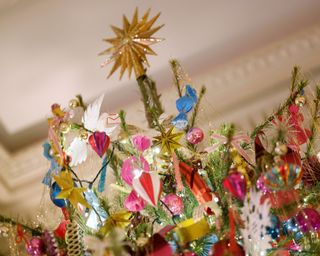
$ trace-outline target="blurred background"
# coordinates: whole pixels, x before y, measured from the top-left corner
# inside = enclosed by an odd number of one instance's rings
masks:
[[[294,65],[301,66],[303,71],[313,84],[320,80],[320,0],[264,1],[214,1],[210,0],[192,1],[103,0],[86,1],[82,0],[0,0],[0,190],[0,213],[21,220],[27,220],[35,217],[40,205],[43,188],[41,181],[50,164],[42,157],[42,145],[47,135],[47,125],[46,120],[50,115],[50,107],[52,103],[59,103],[64,107],[77,94],[81,94],[87,103],[105,92],[103,110],[112,113],[123,109],[127,112],[128,122],[140,126],[145,126],[143,106],[140,102],[139,93],[134,78],[118,80],[118,72],[107,81],[106,77],[111,67],[99,68],[104,59],[97,54],[108,47],[101,39],[113,37],[110,25],[121,26],[123,13],[130,19],[137,6],[141,15],[150,7],[152,15],[162,12],[157,24],[166,24],[155,36],[166,39],[152,48],[159,54],[149,58],[151,66],[147,71],[156,81],[163,98],[163,103],[168,113],[175,113],[175,101],[177,97],[173,84],[168,59],[177,58],[190,76],[195,87],[206,85],[208,90],[202,105],[199,125],[208,129],[216,127],[222,122],[234,122],[239,128],[252,129],[253,125],[272,112],[287,96],[290,83],[290,73]]]

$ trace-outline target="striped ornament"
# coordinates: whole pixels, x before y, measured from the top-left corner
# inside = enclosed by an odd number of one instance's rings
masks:
[[[154,207],[156,207],[161,193],[162,188],[162,184],[160,179],[157,173],[155,172],[142,172],[140,176],[134,178],[132,182],[133,189],[148,203]]]

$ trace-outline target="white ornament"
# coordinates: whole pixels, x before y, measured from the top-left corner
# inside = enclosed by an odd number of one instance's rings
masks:
[[[244,242],[244,248],[247,255],[256,256],[262,256],[267,255],[267,249],[271,249],[271,243],[272,241],[270,236],[266,234],[266,228],[267,226],[271,227],[271,220],[269,215],[270,211],[270,204],[268,200],[261,204],[261,197],[263,196],[263,192],[251,190],[247,195],[244,201],[244,207],[242,208],[242,212],[241,217],[245,224],[245,228],[240,229]]]

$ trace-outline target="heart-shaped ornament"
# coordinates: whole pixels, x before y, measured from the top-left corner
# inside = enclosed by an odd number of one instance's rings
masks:
[[[95,131],[89,138],[89,142],[94,151],[101,157],[103,156],[107,149],[110,143],[110,137],[104,132]]]

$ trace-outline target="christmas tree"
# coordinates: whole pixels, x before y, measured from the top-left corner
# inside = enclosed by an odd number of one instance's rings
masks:
[[[152,36],[163,26],[154,26],[160,14],[150,18],[150,10],[139,19],[137,9],[130,21],[124,15],[122,28],[111,26],[116,37],[104,40],[112,45],[100,55],[108,55],[102,66],[113,64],[109,76],[119,69],[121,78],[127,70],[129,78],[134,70],[145,111],[145,117],[149,127],[148,132],[127,123],[124,110],[114,114],[100,112],[104,94],[88,105],[80,95],[71,100],[67,108],[56,104],[51,105],[52,117],[48,119],[48,141],[43,145],[44,155],[48,160],[50,166],[42,181],[52,201],[47,210],[62,209],[55,217],[61,222],[53,229],[47,226],[45,222],[23,223],[0,215],[0,230],[2,235],[12,236],[16,242],[11,245],[12,255],[18,255],[19,245],[23,245],[28,255],[99,255],[217,255],[320,255],[319,231],[320,227],[319,196],[320,162],[317,153],[317,139],[319,119],[320,87],[316,86],[313,94],[305,92],[309,82],[300,73],[299,68],[293,67],[289,96],[277,110],[251,131],[241,132],[233,124],[222,124],[219,129],[209,131],[206,135],[203,128],[197,126],[198,114],[206,88],[195,89],[177,59],[170,61],[174,83],[177,89],[176,116],[167,116],[155,83],[147,74],[148,61],[146,55],[156,55],[150,46],[163,40]],[[205,135],[210,139],[207,146],[204,140]],[[311,113],[304,121],[304,113]]]

